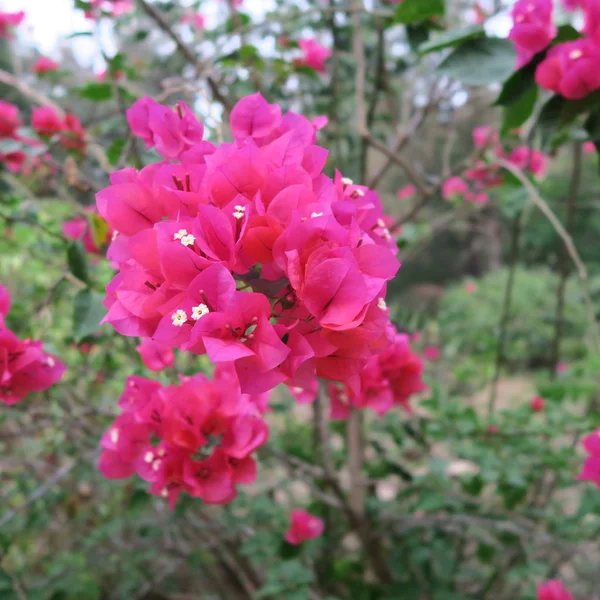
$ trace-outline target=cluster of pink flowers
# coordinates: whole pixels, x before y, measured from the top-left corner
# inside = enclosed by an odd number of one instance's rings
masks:
[[[175,361],[175,355],[173,351],[169,346],[148,338],[144,338],[136,348],[141,358],[144,365],[151,371],[158,372],[174,365]]]
[[[33,128],[40,137],[48,139],[58,136],[58,141],[64,148],[84,153],[86,144],[86,133],[79,119],[72,113],[66,113],[63,118],[52,106],[42,106],[33,109],[32,113],[31,122]]]
[[[551,48],[544,59],[537,67],[535,77],[537,83],[542,87],[553,91],[569,99],[580,99],[600,88],[600,73],[596,67],[600,58],[600,0],[565,0],[565,5],[568,10],[574,10],[579,7],[583,8],[585,15],[583,31],[585,37],[572,41],[560,43]],[[556,36],[557,29],[552,20],[553,6],[552,0],[518,0],[512,9],[513,23],[509,38],[513,40],[517,53],[517,66],[520,67],[530,62],[535,55],[545,50]]]
[[[194,28],[199,30],[204,29],[205,25],[205,17],[200,13],[194,12],[187,12],[182,15],[179,21],[184,24],[190,24]]]
[[[384,223],[380,199],[374,192],[337,174],[333,180],[322,173],[328,152],[316,145],[315,128],[307,118],[290,112],[283,116],[278,106],[269,104],[258,93],[241,100],[230,114],[234,142],[215,146],[203,140],[203,127],[183,103],[173,111],[146,98],[136,102],[127,115],[133,131],[166,158],[178,162],[159,162],[137,172],[131,168],[112,174],[112,185],[97,195],[98,210],[117,234],[107,253],[121,270],[107,287],[107,320],[120,334],[154,339],[168,346],[208,356],[215,364],[232,363],[244,393],[262,393],[283,382],[303,388],[311,384],[315,376],[344,383],[358,394],[362,370],[372,356],[389,345],[389,318],[384,299],[386,284],[398,270],[397,247]]]
[[[490,126],[482,126],[474,129],[472,135],[475,147],[483,153],[484,157],[479,159],[460,176],[449,177],[442,185],[442,197],[447,200],[455,200],[459,199],[484,205],[489,200],[488,191],[502,184],[503,180],[502,171],[496,159],[503,159],[528,172],[537,177],[543,177],[546,173],[548,165],[548,157],[543,152],[524,146],[519,146],[508,151],[501,145],[499,133]]]
[[[25,16],[25,12],[21,11],[14,13],[0,11],[0,38],[6,38],[11,39],[13,36],[12,32],[12,28],[18,26],[23,20]]]
[[[560,580],[550,580],[538,586],[537,595],[537,600],[573,600],[573,597]]]
[[[4,152],[0,151],[0,163],[4,163],[7,169],[12,172],[22,172],[33,161],[28,156],[27,149],[41,146],[40,141],[19,134],[18,130],[23,124],[19,114],[19,109],[16,105],[0,100],[0,140],[9,140],[15,144],[14,149],[8,149]]]
[[[351,408],[369,408],[381,416],[393,408],[399,406],[410,412],[409,400],[411,396],[427,389],[422,380],[423,372],[423,362],[419,355],[411,350],[409,335],[396,333],[391,344],[382,352],[371,358],[361,373],[361,381],[360,392],[356,392],[347,386],[341,386],[331,383],[328,387],[331,404],[331,418],[337,420],[346,419],[349,415]]]
[[[44,351],[42,342],[28,339],[22,341],[11,331],[7,328],[4,320],[10,310],[11,299],[6,287],[0,284],[0,401],[7,405],[15,404],[27,396],[30,392],[44,391],[59,381],[65,370],[65,366],[54,356]]]
[[[131,0],[90,0],[90,10],[85,12],[85,16],[87,19],[96,20],[104,16],[108,16],[117,18],[133,12],[135,8],[135,3]]]
[[[256,475],[256,463],[251,455],[267,441],[269,431],[261,413],[262,400],[241,393],[234,373],[229,366],[217,367],[212,380],[202,375],[182,379],[179,385],[163,386],[158,382],[140,377],[129,377],[118,403],[122,411],[101,439],[102,452],[99,461],[99,468],[106,477],[112,479],[126,478],[136,474],[150,484],[149,493],[164,497],[172,508],[183,491],[210,504],[223,504],[231,501],[237,496],[237,485],[254,482]]]
[[[556,35],[557,29],[552,20],[553,12],[552,0],[518,0],[514,5],[512,10],[513,24],[509,37],[513,42],[517,51],[517,67],[519,68],[529,62],[533,56],[547,47]]]
[[[312,68],[316,71],[321,73],[325,72],[325,62],[331,55],[331,50],[323,46],[315,38],[299,39],[298,44],[303,53],[302,57],[295,59],[294,64],[299,65],[307,66]]]

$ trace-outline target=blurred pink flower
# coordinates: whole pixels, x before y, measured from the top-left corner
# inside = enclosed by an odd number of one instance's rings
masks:
[[[545,401],[542,397],[538,396],[534,396],[536,397],[533,397],[530,403],[531,410],[535,412],[540,412],[544,409],[545,405]]]
[[[564,362],[558,362],[555,368],[555,372],[559,374],[562,374],[568,372],[569,368],[569,367],[568,363]]]
[[[205,17],[200,13],[187,13],[182,15],[180,21],[181,23],[188,24],[192,25],[195,29],[204,29],[205,25]]]
[[[423,349],[423,356],[428,360],[434,361],[439,359],[441,355],[441,352],[439,348],[435,346],[429,346]]]
[[[596,148],[594,142],[590,141],[583,143],[583,152],[587,154],[595,153],[596,152]]]
[[[311,67],[319,72],[325,72],[325,62],[331,54],[331,50],[323,46],[315,38],[298,39],[298,45],[303,52],[304,56],[294,61],[296,65],[302,65]]]
[[[44,56],[40,56],[32,66],[31,69],[34,73],[41,74],[58,70],[59,64],[51,59]]]
[[[144,338],[136,348],[145,366],[150,370],[156,372],[164,370],[165,368],[172,367],[175,361],[175,356],[173,351],[169,346],[153,340],[149,338]]]
[[[397,193],[397,197],[402,200],[407,199],[413,196],[416,192],[416,188],[413,184],[409,184],[400,189]]]
[[[4,12],[0,11],[0,37],[9,38],[9,39],[13,37],[12,33],[11,28],[16,26],[20,24],[23,20],[25,16],[25,12],[21,11],[14,13]]]
[[[518,0],[512,9],[513,25],[508,37],[513,41],[517,52],[517,69],[529,62],[535,54],[545,49],[556,35],[557,29],[552,20],[553,5],[551,0]]]
[[[573,600],[573,597],[570,593],[559,580],[550,580],[538,586],[537,595],[537,600]]]
[[[468,191],[468,186],[466,182],[459,177],[454,176],[447,179],[442,185],[442,195],[445,200],[449,200],[455,197],[461,197],[465,195]]]
[[[296,509],[291,512],[289,529],[285,535],[285,539],[289,544],[297,545],[308,539],[313,539],[321,536],[324,530],[324,521],[321,519],[303,510]]]
[[[467,282],[465,285],[465,291],[469,294],[474,294],[477,289],[477,285],[473,282]]]

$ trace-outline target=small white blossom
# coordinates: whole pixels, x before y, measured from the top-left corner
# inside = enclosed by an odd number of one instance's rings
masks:
[[[311,214],[311,218],[315,218],[323,216],[323,212],[312,212]]]
[[[176,240],[181,240],[183,237],[188,235],[188,233],[186,229],[181,229],[176,233],[174,234],[173,239]]]
[[[205,315],[210,312],[208,306],[202,303],[198,305],[193,307],[192,308],[192,314],[191,318],[196,321],[203,317]]]
[[[351,185],[353,184],[353,180],[349,178],[345,177],[344,176],[341,180],[342,184],[347,185]]]
[[[191,234],[187,234],[189,235],[184,235],[181,239],[181,244],[187,247],[187,246],[191,246],[194,244],[195,240],[195,236]]]
[[[180,309],[173,313],[172,318],[172,324],[175,326],[181,326],[187,322],[187,316],[186,312]]]
[[[154,459],[154,455],[153,452],[149,451],[145,453],[144,457],[144,461],[147,463],[152,463]]]
[[[377,305],[381,310],[387,310],[387,304],[384,298],[380,297],[378,300]]]
[[[118,428],[114,428],[110,430],[110,438],[111,442],[115,444],[118,442],[119,438],[119,430]]]

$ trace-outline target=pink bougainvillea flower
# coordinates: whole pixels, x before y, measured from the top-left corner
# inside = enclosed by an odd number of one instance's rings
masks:
[[[110,4],[109,11],[111,15],[116,18],[123,16],[130,13],[134,11],[135,7],[134,2],[130,0],[113,0]]]
[[[4,285],[0,284],[0,328],[4,327],[3,317],[6,317],[10,311],[11,305],[11,299],[10,294],[8,290]]]
[[[59,68],[59,64],[53,60],[49,58],[44,56],[40,56],[34,63],[31,68],[34,73],[41,74],[58,70]]]
[[[407,199],[413,196],[416,192],[416,188],[413,184],[409,184],[400,189],[397,193],[397,197],[402,200]]]
[[[158,372],[174,365],[175,357],[173,350],[168,346],[145,337],[136,348],[145,366],[151,371]]]
[[[20,401],[32,392],[46,390],[60,380],[65,371],[65,367],[56,356],[44,352],[42,342],[28,340],[22,341],[17,338],[15,334],[5,328],[0,328],[0,401],[8,405],[12,405]]]
[[[441,356],[441,352],[439,348],[435,346],[429,346],[423,349],[423,356],[428,360],[434,361],[439,359]]]
[[[512,9],[513,25],[508,37],[513,41],[517,52],[517,69],[529,62],[535,54],[545,49],[556,35],[557,29],[552,20],[553,5],[552,0],[518,0]]]
[[[499,135],[497,131],[493,128],[489,126],[481,126],[476,128],[472,132],[472,136],[474,143],[477,148],[482,148],[493,145],[497,143],[499,139]]]
[[[538,586],[537,595],[537,600],[573,600],[573,596],[571,594],[565,587],[560,580],[550,580]]]
[[[578,480],[593,481],[600,489],[600,429],[599,429],[584,438],[582,444],[588,455],[584,463],[582,470],[577,478]]]
[[[316,130],[320,130],[324,128],[328,125],[329,121],[328,117],[324,115],[319,115],[321,116],[317,116],[312,119],[312,123]]]
[[[529,171],[535,176],[542,177],[546,174],[549,160],[548,156],[541,151],[533,150],[527,147],[523,146],[514,149],[508,157],[508,161],[521,169]]]
[[[192,146],[202,141],[204,130],[203,126],[195,117],[187,105],[182,102],[178,103],[175,111],[158,103],[146,96],[135,102],[127,111],[127,119],[133,133],[143,139],[147,148],[155,148],[164,158],[171,159],[176,158]]]
[[[232,378],[233,372],[216,369],[213,381],[201,375],[182,379],[181,385],[163,387],[160,383],[139,377],[129,377],[119,403],[122,411],[102,438],[99,468],[107,478],[116,479],[125,478],[137,474],[150,484],[149,491],[168,500],[172,508],[181,492],[185,492],[210,504],[223,504],[235,499],[237,485],[251,483],[256,475],[256,467],[251,454],[267,441],[268,429],[255,403],[239,392],[239,386]]]
[[[25,16],[25,12],[21,11],[14,13],[4,12],[0,11],[0,37],[8,38],[12,38],[12,27],[18,26],[23,20]]]
[[[63,124],[63,128],[60,133],[59,142],[63,147],[77,152],[81,154],[84,154],[87,142],[86,139],[86,132],[78,118],[73,113],[66,113]]]
[[[290,515],[290,523],[289,528],[285,535],[285,539],[289,544],[297,545],[307,540],[316,538],[321,536],[324,530],[325,525],[323,520],[303,510],[293,509]]]
[[[132,106],[127,117],[134,132],[171,162],[158,162],[140,170],[124,169],[111,175],[111,185],[97,194],[98,212],[117,233],[106,255],[120,270],[106,290],[107,321],[122,335],[150,338],[167,346],[207,356],[220,367],[229,364],[242,392],[257,398],[280,383],[309,392],[317,376],[336,381],[356,395],[360,393],[361,372],[372,357],[388,346],[394,335],[388,335],[389,316],[384,299],[386,284],[398,271],[397,247],[390,230],[391,218],[384,215],[381,200],[375,192],[336,173],[332,179],[323,173],[328,151],[316,145],[316,124],[294,112],[283,113],[258,93],[240,100],[229,115],[233,142],[215,146],[201,139],[201,125],[182,107],[176,112],[145,97]]]
[[[536,397],[533,397],[530,403],[531,410],[535,412],[542,412],[545,406],[545,402],[543,398],[539,396],[534,396]]]
[[[323,46],[315,38],[298,39],[298,45],[303,52],[303,57],[295,60],[295,64],[310,67],[319,72],[325,72],[325,61],[331,56],[331,50]]]
[[[461,178],[456,176],[452,176],[444,181],[442,185],[442,195],[445,200],[450,200],[456,198],[464,197],[467,192],[468,192],[469,188],[468,184]]]
[[[596,44],[600,43],[600,0],[581,0],[580,5],[584,10],[584,23],[583,32]]]
[[[596,152],[596,147],[594,143],[595,142],[588,141],[583,144],[583,152],[586,154],[591,154]]]
[[[590,93],[600,88],[600,71],[596,68],[600,57],[600,47],[588,38],[559,44],[550,50],[544,60],[537,68],[535,77],[538,84],[542,87],[556,92],[568,99],[583,99]]]
[[[466,293],[471,294],[475,293],[477,289],[477,285],[473,282],[467,282],[465,285],[465,289]]]
[[[181,16],[180,22],[184,24],[189,24],[193,27],[198,30],[204,29],[205,25],[205,17],[201,13],[189,12],[191,13],[186,13]]]
[[[562,4],[565,10],[569,11],[573,11],[579,8],[584,8],[586,4],[590,0],[562,0]]]
[[[64,120],[52,106],[43,106],[32,109],[32,126],[39,135],[43,137],[50,137],[62,131],[65,127]]]
[[[563,374],[569,371],[569,364],[565,362],[559,362],[558,364],[557,362],[555,369],[556,373],[561,374]]]
[[[21,126],[22,122],[19,116],[19,109],[16,105],[0,100],[0,138],[15,138],[17,129]]]

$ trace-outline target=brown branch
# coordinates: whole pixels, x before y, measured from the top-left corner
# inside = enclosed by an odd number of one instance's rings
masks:
[[[326,401],[326,395],[320,390],[314,403],[316,436],[318,440],[318,447],[321,457],[322,464],[326,477],[326,481],[334,494],[339,500],[343,511],[350,526],[357,534],[360,539],[366,553],[366,557],[379,581],[383,583],[390,583],[393,579],[384,557],[383,550],[378,538],[374,535],[367,520],[356,512],[352,507],[344,491],[339,483],[329,445],[328,424]]]
[[[512,164],[500,158],[498,162],[501,166],[513,174],[522,184],[528,193],[531,200],[546,217],[562,240],[569,256],[575,265],[582,284],[582,289],[588,312],[588,316],[592,330],[593,344],[595,352],[600,352],[600,334],[597,321],[595,315],[595,311],[589,286],[589,278],[587,269],[578,252],[571,237],[555,214],[523,172],[523,171]]]
[[[174,41],[178,50],[196,69],[198,74],[202,74],[207,70],[207,66],[200,60],[196,54],[181,38],[173,29],[161,12],[145,0],[138,0],[139,6],[153,19],[160,29]],[[206,75],[206,80],[212,92],[214,99],[223,105],[226,112],[229,113],[232,107],[230,100],[220,91],[217,81],[210,75]]]
[[[553,379],[556,375],[556,367],[560,359],[560,352],[561,342],[564,326],[564,318],[565,296],[567,282],[570,271],[570,263],[568,253],[564,247],[559,264],[560,275],[559,284],[557,290],[557,298],[555,322],[555,332],[552,349],[551,365],[552,370],[550,374]],[[581,143],[575,143],[573,147],[573,161],[569,193],[567,201],[566,232],[571,232],[575,224],[575,220],[577,208],[577,202],[581,186],[582,162],[582,147]]]

